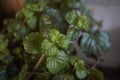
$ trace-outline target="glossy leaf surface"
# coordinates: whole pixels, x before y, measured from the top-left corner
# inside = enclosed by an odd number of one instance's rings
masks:
[[[68,58],[68,57],[63,51],[59,51],[55,56],[48,57],[47,59],[47,63],[46,64],[48,69],[52,74],[56,74],[57,73],[67,66]]]
[[[58,51],[57,47],[52,44],[51,42],[46,39],[45,38],[41,44],[41,48],[42,52],[43,53],[48,56],[53,56],[57,54],[58,52]]]
[[[68,39],[71,41],[77,40],[80,36],[80,32],[78,30],[70,28],[69,30],[68,28],[67,35]]]
[[[104,32],[98,32],[94,34],[92,34],[84,35],[81,41],[81,42],[80,46],[83,51],[87,54],[89,55],[92,54],[99,55],[99,53],[107,51],[110,47],[111,43],[110,45],[110,41],[108,33]]]

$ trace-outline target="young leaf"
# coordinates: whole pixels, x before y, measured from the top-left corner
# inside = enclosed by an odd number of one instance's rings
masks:
[[[66,21],[70,24],[74,24],[75,18],[76,20],[77,15],[75,11],[74,11],[67,13],[65,17]]]
[[[58,30],[54,29],[52,29],[51,31],[50,29],[49,36],[51,40],[51,41],[55,42],[59,41],[57,40],[60,34],[60,32]]]
[[[76,75],[80,80],[85,78],[87,76],[87,72],[84,70],[76,70]],[[97,79],[96,78],[96,80],[97,80]]]
[[[75,69],[84,69],[85,67],[85,62],[84,61],[79,59],[74,65]]]
[[[60,34],[58,38],[57,44],[59,45],[57,46],[63,47],[61,48],[67,49],[70,44],[70,42],[66,35]]]
[[[98,56],[99,54],[99,53],[107,51],[110,47],[111,43],[110,45],[110,41],[108,33],[104,32],[96,32],[98,33],[88,35],[84,35],[81,41],[80,46],[83,51],[88,55],[91,55],[93,53]]]
[[[67,49],[70,43],[70,42],[66,35],[64,35],[60,33],[59,32],[58,30],[54,29],[52,29],[51,31],[50,29],[49,36],[51,40],[52,41],[56,43],[57,43],[57,45],[65,49]]]
[[[53,56],[57,54],[58,52],[58,51],[57,47],[52,44],[51,42],[46,39],[45,38],[41,44],[41,48],[42,52],[43,53],[48,56]]]
[[[67,66],[68,61],[68,57],[63,51],[59,51],[55,56],[48,57],[47,60],[47,64],[46,62],[47,67],[50,72],[50,73],[55,74],[57,73]]]
[[[84,29],[86,31],[90,31],[90,22],[89,18],[85,15],[82,15],[78,17],[77,18],[75,22],[77,27],[78,26],[79,29]]]
[[[34,32],[29,34],[25,37],[25,38],[23,42],[24,48],[26,51],[27,52],[33,54],[40,54],[41,50],[41,44],[43,40],[43,36],[39,33],[38,32]]]

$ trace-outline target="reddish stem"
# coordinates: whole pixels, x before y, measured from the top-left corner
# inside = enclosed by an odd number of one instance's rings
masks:
[[[33,75],[40,65],[45,57],[45,55],[43,53],[42,55],[39,59],[35,66],[34,66],[33,70],[28,76],[26,79],[27,80],[29,80]]]

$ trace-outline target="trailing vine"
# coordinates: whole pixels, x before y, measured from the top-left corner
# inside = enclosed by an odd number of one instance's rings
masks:
[[[110,41],[109,34],[106,32],[99,30],[102,26],[102,22],[100,21],[96,21],[93,17],[92,11],[91,10],[87,10],[82,0],[27,0],[26,3],[22,9],[18,12],[17,13],[15,18],[13,19],[5,19],[3,22],[2,28],[0,31],[0,80],[105,80],[103,73],[101,72],[97,69],[94,67],[98,64],[97,63],[92,67],[88,67],[86,63],[75,54],[71,54],[75,49],[73,45],[73,41],[78,41],[78,44],[83,52],[89,57],[93,55],[97,57],[97,58],[102,55],[105,51],[109,50],[110,46]],[[97,26],[96,28],[93,26]]]

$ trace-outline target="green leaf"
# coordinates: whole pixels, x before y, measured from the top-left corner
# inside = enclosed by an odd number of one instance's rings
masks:
[[[73,65],[75,70],[76,68],[77,70],[80,69],[85,69],[85,62],[77,57],[78,56],[70,56],[70,60],[69,60],[71,65]]]
[[[55,42],[59,41],[57,40],[60,34],[61,33],[57,30],[55,29],[51,29],[53,30],[50,30],[49,35],[49,39],[50,37],[51,41]]]
[[[50,7],[47,11],[47,15],[48,14],[54,19],[61,22],[62,20],[61,16],[60,15],[60,14],[57,9],[51,8]]]
[[[80,6],[81,0],[65,0],[67,1],[67,5],[71,8],[79,8]]]
[[[66,35],[60,34],[58,38],[57,44],[59,45],[57,46],[63,47],[61,48],[67,49],[70,44],[70,42]]]
[[[85,62],[84,61],[79,59],[74,65],[75,69],[84,69],[85,67]]]
[[[38,3],[36,4],[31,4],[31,6],[30,10],[33,11],[37,12],[42,11],[41,7],[45,4]]]
[[[83,79],[87,76],[87,72],[84,70],[76,70],[76,75],[79,79]],[[97,79],[96,78],[96,80],[97,80]]]
[[[25,37],[25,38],[23,42],[24,48],[26,51],[27,52],[33,54],[40,54],[41,52],[41,44],[43,40],[43,36],[39,33],[38,32],[34,32],[29,34]]]
[[[62,32],[66,31],[64,30],[66,29],[62,26],[66,26],[66,23],[64,22],[60,13],[57,9],[52,8],[48,8],[47,13],[50,17],[51,23],[52,21],[52,27]]]
[[[42,52],[43,53],[48,56],[53,56],[57,54],[58,52],[58,51],[57,47],[52,44],[51,42],[46,39],[45,38],[41,44],[41,48]]]
[[[82,0],[66,0],[67,2],[68,7],[73,8],[77,8],[78,9],[83,13],[86,9],[85,5],[84,5]]]
[[[40,1],[34,4],[31,4],[30,11],[31,11],[34,12],[32,11],[36,12],[40,12],[46,9],[47,8],[46,3],[47,5],[47,1],[45,0],[38,0]]]
[[[17,19],[23,19],[24,17],[23,12],[22,14],[22,10],[21,10],[17,12],[15,16]]]
[[[47,67],[50,72],[50,73],[55,74],[57,73],[67,66],[68,61],[68,57],[63,51],[59,51],[55,56],[48,57],[47,60],[47,64],[46,62]]]
[[[13,34],[17,39],[22,38],[26,35],[27,31],[26,27],[18,22],[19,21],[13,21],[15,22],[9,25],[7,31],[8,29],[8,32]]]
[[[86,15],[82,15],[78,17],[77,18],[75,22],[76,24],[74,25],[78,26],[79,29],[84,29],[86,31],[90,31],[90,20],[89,19]]]
[[[77,40],[80,36],[80,31],[79,31],[75,29],[70,28],[69,30],[68,28],[67,35],[68,39],[71,41]]]
[[[66,20],[69,24],[73,24],[77,16],[77,13],[74,11],[67,13],[65,17]]]
[[[98,56],[99,54],[100,56],[100,53],[107,51],[110,47],[111,46],[110,41],[110,39],[108,33],[104,32],[95,32],[97,33],[86,35],[84,35],[81,41],[80,46],[83,51],[88,55],[94,54]]]
[[[27,23],[29,27],[29,28],[34,30],[36,27],[37,20],[36,16],[31,16],[33,17],[27,18]]]
[[[54,29],[52,29],[51,31],[50,29],[49,36],[51,40],[52,41],[56,43],[57,43],[57,45],[65,49],[67,49],[70,44],[70,42],[66,35],[64,35],[60,33],[59,32],[58,30]]]
[[[91,80],[105,80],[104,74],[102,72],[95,68],[93,68],[89,71],[91,72],[88,74],[88,79]]]
[[[48,28],[49,29],[53,27],[52,21],[49,15],[47,14],[42,14],[44,15],[40,15],[39,20],[39,30],[41,33],[48,32]]]
[[[31,9],[31,4],[26,4],[21,10],[21,12],[24,16],[25,18],[29,18],[33,16],[34,14],[33,10],[32,12]]]

